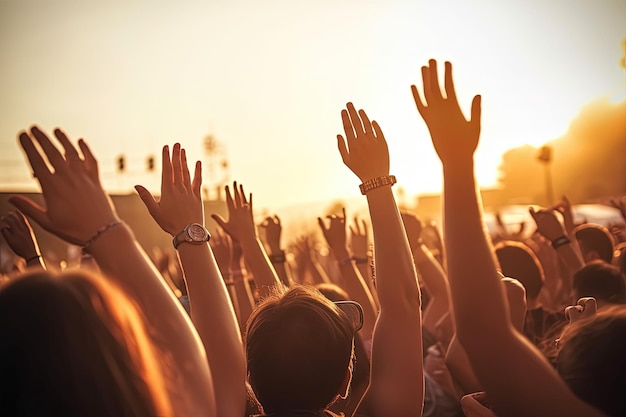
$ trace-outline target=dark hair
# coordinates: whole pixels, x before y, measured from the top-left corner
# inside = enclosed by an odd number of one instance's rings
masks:
[[[23,416],[55,415],[72,416],[117,416],[162,415],[170,412],[163,379],[151,345],[137,311],[121,291],[101,279],[81,271],[57,274],[38,270],[17,278],[0,288],[0,411],[2,415]]]
[[[352,359],[354,334],[349,321],[335,305],[312,287],[294,286],[282,294],[277,294],[264,300],[248,319],[245,341],[249,381],[255,396],[266,414],[296,409],[322,410],[338,398],[339,391],[346,380]]]
[[[520,282],[524,287],[526,291],[526,297],[532,299],[537,298],[543,286],[544,280],[544,274],[543,269],[536,255],[526,244],[515,241],[501,241],[495,247],[495,252],[499,262],[502,273],[507,277],[513,278]]]
[[[601,260],[596,260],[587,264],[575,273],[573,277],[573,288],[576,294],[575,298],[588,297],[593,297],[600,302],[616,304],[626,304],[626,280],[624,276],[618,268]]]
[[[626,306],[612,306],[599,313],[592,318],[576,322],[565,329],[560,339],[561,347],[557,359],[557,370],[561,377],[576,396],[610,416],[617,417],[626,416],[626,401],[624,395],[626,391],[626,362],[623,357],[626,350]]]
[[[588,254],[594,250],[601,259],[608,263],[611,263],[613,255],[614,239],[610,232],[604,227],[598,224],[587,223],[577,226],[574,230],[574,234],[579,243],[580,248],[583,254],[585,261],[589,261]]]

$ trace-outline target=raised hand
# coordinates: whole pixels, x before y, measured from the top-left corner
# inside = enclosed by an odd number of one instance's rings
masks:
[[[564,225],[568,235],[570,235],[575,227],[572,208],[571,204],[568,198],[564,195],[560,201],[552,206],[551,208],[559,212],[563,217]]]
[[[46,134],[34,125],[29,131],[19,132],[19,141],[29,161],[34,175],[39,181],[45,203],[44,207],[23,196],[13,196],[8,200],[23,213],[32,219],[45,229],[72,244],[83,246],[103,227],[117,223],[119,219],[109,198],[102,188],[99,178],[98,163],[85,141],[81,139],[78,142],[82,157],[63,131],[58,128],[54,130],[54,135],[65,151],[63,155]],[[43,151],[43,155],[35,145],[35,140]]]
[[[8,244],[15,254],[25,259],[27,263],[40,258],[40,251],[34,234],[28,221],[20,211],[16,210],[12,210],[0,219],[0,231]]]
[[[367,222],[363,219],[359,219],[358,216],[354,216],[354,226],[350,225],[349,227],[350,231],[350,246],[353,254],[356,258],[363,259],[367,259],[369,247],[368,235]]]
[[[421,243],[421,233],[424,225],[422,221],[415,215],[411,213],[407,212],[401,212],[401,216],[406,232],[407,238],[411,249],[414,253]]]
[[[425,100],[422,100],[415,85],[411,86],[413,95],[418,111],[428,126],[434,147],[443,164],[471,160],[477,146],[480,133],[481,99],[479,95],[475,96],[472,102],[471,117],[469,121],[464,116],[459,106],[455,91],[452,74],[452,66],[450,62],[445,62],[445,97],[441,90],[437,70],[437,61],[430,59],[428,66],[422,66],[423,90]]]
[[[186,153],[177,142],[173,147],[171,159],[168,146],[164,146],[162,152],[162,171],[161,196],[158,202],[154,197],[145,187],[138,184],[135,188],[151,215],[163,230],[173,236],[180,232],[190,223],[204,224],[203,207],[201,193],[202,169],[200,161],[196,162],[193,180],[191,179],[186,157]]]
[[[597,303],[595,298],[591,297],[583,297],[578,300],[576,305],[568,306],[565,310],[565,315],[569,322],[571,324],[580,320],[590,318],[596,315],[597,311]]]
[[[281,246],[280,242],[282,230],[280,219],[277,215],[266,217],[260,226],[265,232],[265,243],[267,244],[270,254],[278,254],[281,250]]]
[[[347,103],[347,110],[342,110],[341,115],[346,138],[337,134],[338,148],[344,163],[350,169],[364,182],[370,179],[389,175],[389,154],[387,144],[381,129],[376,121],[370,121],[364,110],[357,111],[352,103]]]
[[[537,227],[537,231],[547,239],[552,241],[567,234],[563,226],[557,217],[554,210],[550,208],[546,209],[541,209],[537,211],[532,207],[530,207],[529,211]]]
[[[228,277],[231,263],[231,258],[232,246],[230,237],[218,228],[215,234],[213,233],[209,243],[219,268],[224,278]]]
[[[318,224],[328,244],[333,251],[347,251],[347,242],[345,221],[346,217],[345,212],[345,208],[342,208],[342,216],[332,215],[326,216],[329,221],[327,228],[325,222],[321,217],[318,217]]]
[[[211,216],[233,240],[241,242],[246,236],[250,237],[257,238],[257,233],[256,226],[253,219],[252,198],[252,193],[247,199],[242,185],[238,185],[234,181],[232,195],[228,186],[225,187],[226,195],[226,202],[229,216],[228,220],[217,214],[212,214]]]

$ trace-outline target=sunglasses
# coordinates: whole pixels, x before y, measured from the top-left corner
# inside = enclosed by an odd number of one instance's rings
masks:
[[[348,319],[354,332],[358,332],[363,326],[363,321],[364,315],[362,307],[359,303],[352,301],[339,301],[334,303],[345,315]]]

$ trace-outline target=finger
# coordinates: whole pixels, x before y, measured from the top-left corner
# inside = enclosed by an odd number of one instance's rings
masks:
[[[532,218],[536,221],[537,221],[537,213],[534,208],[535,207],[531,207],[533,206],[529,207],[529,212]]]
[[[353,141],[356,139],[355,131],[351,121],[350,116],[346,110],[342,110],[341,112],[341,116],[344,129],[348,143],[349,147]]]
[[[347,108],[351,121],[353,127],[357,138],[365,134],[365,131],[361,120],[352,102],[347,103]]]
[[[55,128],[53,133],[57,139],[63,147],[65,152],[65,158],[70,162],[75,162],[78,160],[82,161],[78,152],[67,137],[65,133],[59,128]]]
[[[239,188],[237,182],[235,182],[237,181],[233,182],[233,190],[234,196],[233,194],[234,203],[236,208],[240,208],[242,205],[241,193],[239,192]]]
[[[342,207],[342,216],[341,218],[342,222],[345,222],[346,216],[346,212],[345,207]]]
[[[430,91],[432,99],[439,101],[443,100],[443,97],[438,77],[438,68],[437,61],[432,58],[429,62],[428,72],[429,72]],[[427,100],[430,102],[430,99]]]
[[[351,225],[349,225],[349,229],[351,234],[354,235],[358,235],[359,233],[358,234],[358,229],[356,229]]]
[[[51,173],[46,163],[35,146],[30,136],[24,132],[19,133],[19,141],[21,146],[25,152],[30,165],[33,170],[34,175],[39,181],[42,186],[50,180]]]
[[[50,140],[47,135],[36,126],[32,126],[31,129],[31,133],[40,145],[46,155],[47,159],[55,170],[56,171],[62,169],[66,167],[65,163],[65,159],[56,147]]]
[[[239,184],[239,188],[240,194],[242,201],[243,204],[248,204],[248,200],[246,197],[246,193],[245,195],[244,189],[242,184]]]
[[[382,130],[377,122],[374,120],[372,123],[372,124],[374,131],[374,135],[377,140],[378,138],[378,140],[386,143],[386,141],[383,133]]]
[[[179,143],[175,143],[172,152],[172,166],[173,182],[175,185],[179,185],[183,184],[183,171],[181,161],[181,146]]]
[[[320,217],[318,217],[317,220],[318,220],[318,224],[323,233],[325,234],[327,230],[326,226],[322,218]]]
[[[426,107],[425,103],[422,101],[421,97],[417,88],[415,85],[411,85],[411,89],[414,100],[415,103],[418,111],[422,117],[423,119],[424,117]]]
[[[471,117],[470,122],[474,127],[475,131],[480,132],[481,126],[481,95],[476,95],[472,101],[471,112]]]
[[[154,198],[150,192],[144,187],[140,185],[136,185],[135,188],[139,196],[148,210],[150,214],[155,220],[159,218],[160,214],[160,207],[158,203]]]
[[[183,149],[181,149],[181,164],[182,174],[183,184],[185,188],[190,189],[191,187],[191,180],[186,155],[186,151],[183,147]]]
[[[249,195],[248,203],[250,211],[253,212],[253,195],[251,192]]]
[[[432,89],[431,82],[431,78],[430,71],[428,66],[422,66],[421,70],[423,83],[423,92],[425,100],[425,105],[429,105],[433,103],[435,99],[431,91]]]
[[[337,144],[340,155],[344,164],[347,165],[349,164],[349,153],[345,142],[343,137],[341,135],[337,135]]]
[[[275,214],[273,217],[275,223],[279,226],[281,226],[281,221],[279,217]]]
[[[365,111],[361,109],[358,113],[362,121],[363,129],[364,127],[364,132],[369,135],[373,133],[371,123]]]
[[[192,191],[195,195],[199,197],[201,195],[202,175],[202,166],[201,161],[197,161],[195,165],[195,169],[194,176],[191,186]]]
[[[47,215],[47,211],[44,207],[25,197],[21,196],[11,196],[8,201],[16,207],[16,208],[47,230],[51,230],[51,223]]]
[[[84,159],[84,166],[86,171],[93,181],[99,184],[99,171],[98,162],[88,145],[82,138],[78,140],[78,145],[83,155]]]
[[[228,210],[229,214],[233,212],[235,207],[234,204],[233,196],[231,194],[230,189],[228,185],[225,186],[225,191],[226,203]]]
[[[448,99],[457,102],[457,99],[453,80],[452,69],[452,65],[450,62],[446,61],[444,65],[444,81],[446,97]]]
[[[219,225],[226,234],[230,235],[230,234],[227,228],[227,223],[225,219],[221,216],[218,214],[211,214],[212,219]]]
[[[169,188],[172,184],[173,180],[172,167],[169,151],[169,146],[165,145],[162,149],[162,172],[161,189],[163,194],[163,190]]]

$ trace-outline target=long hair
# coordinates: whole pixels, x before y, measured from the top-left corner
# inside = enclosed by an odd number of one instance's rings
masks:
[[[30,272],[0,288],[0,414],[18,416],[52,415],[75,416],[159,416],[172,415],[160,368],[151,342],[147,335],[139,312],[123,292],[100,277],[76,270],[56,275],[45,271]]]

